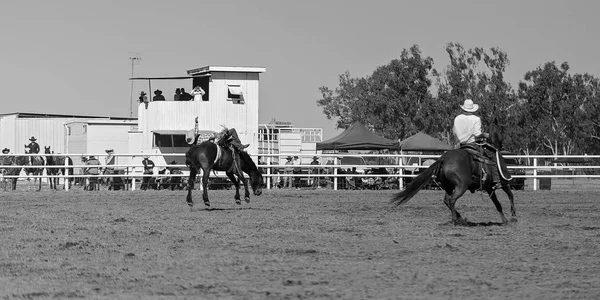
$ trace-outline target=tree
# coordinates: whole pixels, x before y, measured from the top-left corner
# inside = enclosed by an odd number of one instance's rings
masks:
[[[586,140],[591,137],[591,133],[586,127],[586,121],[593,129],[593,121],[589,118],[595,114],[593,103],[598,84],[589,76],[577,75],[573,76],[568,73],[569,65],[565,62],[558,66],[553,62],[549,62],[538,68],[525,74],[524,79],[519,85],[519,97],[524,99],[527,104],[523,113],[523,119],[532,132],[532,142],[542,147],[555,156],[561,154],[567,155],[572,154],[577,149],[582,147]],[[588,111],[584,110],[588,103]]]
[[[328,119],[337,118],[336,128],[346,128],[354,122],[359,121],[376,132],[390,139],[406,138],[435,122],[428,113],[426,109],[433,98],[429,90],[432,84],[431,77],[437,73],[433,68],[433,59],[429,57],[423,57],[418,46],[414,45],[409,50],[405,49],[401,52],[399,59],[392,60],[389,64],[378,67],[371,75],[363,78],[352,78],[348,72],[339,76],[339,86],[332,90],[327,87],[320,87],[322,98],[317,101],[317,105],[323,108],[324,113]]]
[[[472,49],[465,49],[460,43],[447,43],[446,48],[450,62],[442,76],[438,79],[437,110],[443,113],[439,117],[443,125],[438,128],[442,138],[446,139],[451,144],[455,142],[451,130],[454,116],[460,113],[459,105],[467,98],[481,104],[480,115],[484,124],[484,131],[493,123],[497,123],[505,136],[512,135],[510,123],[515,123],[511,109],[517,101],[510,85],[504,79],[504,72],[509,64],[508,55],[497,47],[491,48],[487,51],[480,47],[476,47]],[[514,147],[514,143],[509,143],[505,146]]]

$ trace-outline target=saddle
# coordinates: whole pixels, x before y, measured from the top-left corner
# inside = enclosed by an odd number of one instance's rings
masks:
[[[492,168],[497,168],[496,163],[489,157],[493,157],[495,155],[496,151],[495,147],[485,142],[480,142],[476,143],[463,144],[459,148],[468,152],[473,162],[474,169],[472,171],[472,180],[477,183],[480,183],[480,188],[492,182]],[[471,189],[471,193],[475,191],[474,189]]]

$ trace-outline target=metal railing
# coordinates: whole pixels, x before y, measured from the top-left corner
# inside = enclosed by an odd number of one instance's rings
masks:
[[[401,190],[404,186],[404,179],[416,177],[417,170],[421,171],[429,167],[421,164],[405,164],[411,157],[420,160],[437,159],[440,155],[396,154],[348,154],[344,153],[336,154],[287,154],[250,154],[256,163],[258,155],[265,161],[281,161],[286,157],[292,155],[300,158],[311,158],[315,156],[319,158],[320,164],[316,165],[305,164],[297,165],[287,165],[277,163],[258,165],[262,170],[267,189],[273,188],[276,184],[272,181],[277,178],[301,178],[305,180],[325,179],[329,182],[332,189],[337,190],[340,183],[347,178],[385,178],[396,183],[389,186]],[[530,163],[522,165],[508,165],[509,170],[521,170],[525,174],[515,174],[512,178],[528,178],[533,179],[533,190],[538,190],[540,186],[540,180],[547,178],[600,178],[600,155],[506,155],[506,159],[517,159]],[[103,174],[95,175],[82,173],[70,175],[22,175],[23,171],[17,175],[6,175],[4,170],[0,175],[0,179],[19,178],[58,178],[64,181],[65,190],[70,189],[66,178],[88,178],[123,177],[131,179],[131,190],[135,190],[137,181],[145,177],[189,177],[189,172],[186,165],[155,164],[155,168],[160,170],[166,168],[180,168],[184,174],[143,174],[143,164],[114,164],[109,167],[122,170],[120,174]],[[82,170],[91,167],[105,168],[107,165],[91,166],[80,163],[67,166],[65,159],[65,165],[39,166],[24,165],[18,166],[0,164],[0,168],[5,170],[13,168],[69,168]],[[360,157],[388,161],[383,164],[353,165],[340,163],[341,157]],[[8,156],[67,156],[71,157],[92,156],[100,158],[106,157],[106,154],[0,154],[0,163]],[[350,174],[339,171],[352,168],[365,169],[385,168],[390,174]],[[130,153],[128,154],[114,154],[114,156],[132,158],[146,156],[153,158],[164,156],[184,156],[186,154]],[[303,173],[278,172],[287,168],[301,168]],[[568,163],[576,160],[587,165],[572,165]],[[225,176],[223,172],[215,172],[219,176]],[[312,169],[319,169],[319,173],[313,173]],[[331,163],[323,164],[324,160]]]

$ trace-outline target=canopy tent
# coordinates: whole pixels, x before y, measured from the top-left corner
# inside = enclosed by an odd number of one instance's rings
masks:
[[[337,136],[317,144],[316,150],[370,150],[393,149],[398,149],[399,145],[398,141],[392,140],[379,136],[372,132],[359,122],[356,122]]]
[[[406,151],[444,151],[453,149],[453,147],[445,143],[422,132],[420,132],[400,142],[400,146],[401,150]]]

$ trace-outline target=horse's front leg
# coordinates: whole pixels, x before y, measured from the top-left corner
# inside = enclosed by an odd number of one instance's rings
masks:
[[[502,190],[506,193],[508,197],[510,202],[511,216],[512,216],[511,219],[512,222],[516,222],[517,221],[516,216],[516,211],[514,203],[514,196],[512,192],[510,184],[507,182],[502,184]]]
[[[188,181],[188,193],[186,199],[186,201],[191,210],[193,206],[192,193],[192,191],[194,187],[194,183],[197,172],[197,170],[194,166],[190,167],[190,173]]]
[[[246,203],[250,203],[250,194],[248,184],[248,179],[243,176],[243,174],[241,174],[239,175],[242,180],[243,185],[244,183],[245,193],[245,198],[244,198]]]
[[[226,174],[230,180],[231,180],[235,187],[236,191],[234,198],[236,203],[236,204],[240,205],[241,203],[239,191],[239,184],[237,178],[235,177],[233,172],[226,172]]]
[[[494,190],[489,190],[488,193],[499,214],[504,224],[508,223],[508,221],[505,216],[504,216],[502,207],[498,199]]]

